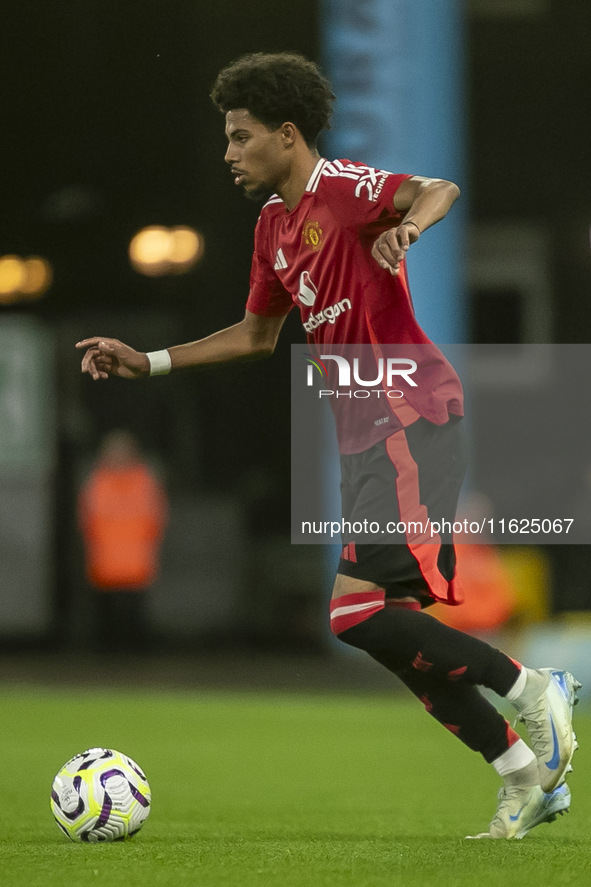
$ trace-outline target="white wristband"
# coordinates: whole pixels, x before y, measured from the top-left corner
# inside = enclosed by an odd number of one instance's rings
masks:
[[[159,375],[164,375],[170,373],[171,369],[171,358],[168,350],[164,349],[159,351],[150,352],[146,353],[150,366],[150,376]]]

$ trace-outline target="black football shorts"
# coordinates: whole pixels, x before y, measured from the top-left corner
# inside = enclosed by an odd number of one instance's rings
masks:
[[[467,459],[463,425],[460,417],[452,416],[445,425],[436,425],[422,418],[363,452],[341,456],[341,486],[343,521],[343,546],[338,569],[340,574],[372,582],[385,589],[387,598],[416,597],[424,606],[437,600],[449,603],[459,603],[457,590],[454,586],[455,564],[452,530]]]

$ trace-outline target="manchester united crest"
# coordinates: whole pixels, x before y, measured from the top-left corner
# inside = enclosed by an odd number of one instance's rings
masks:
[[[303,232],[303,238],[306,244],[314,251],[320,250],[323,244],[323,233],[318,222],[307,219],[304,225]]]

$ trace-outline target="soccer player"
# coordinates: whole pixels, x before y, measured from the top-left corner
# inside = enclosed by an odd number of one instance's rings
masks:
[[[399,518],[453,517],[464,468],[461,386],[454,370],[416,322],[409,291],[405,255],[426,229],[443,219],[459,195],[459,188],[449,181],[412,175],[397,175],[354,162],[321,158],[316,147],[319,133],[329,125],[334,97],[329,83],[314,64],[297,54],[258,54],[242,57],[220,72],[211,97],[224,116],[228,146],[225,158],[237,187],[249,198],[265,201],[256,228],[250,288],[244,319],[201,340],[149,353],[137,351],[116,339],[94,336],[76,344],[85,351],[81,368],[97,381],[113,376],[132,379],[178,369],[272,355],[286,315],[297,304],[311,345],[407,346],[424,350],[428,359],[418,362],[418,377],[429,383],[412,388],[401,403],[379,401],[380,419],[373,414],[353,422],[348,408],[336,408],[337,430],[342,457],[343,501],[348,517],[372,505]],[[539,823],[552,820],[570,806],[570,793],[565,780],[576,745],[571,715],[579,683],[563,669],[528,669],[487,643],[451,628],[422,611],[431,601],[457,602],[453,544],[443,537],[437,545],[409,535],[396,544],[373,544],[346,538],[335,581],[331,606],[331,629],[342,641],[363,650],[400,678],[435,718],[493,766],[503,780],[497,812],[482,838],[519,838]],[[513,702],[529,734],[531,749],[478,690],[482,685]]]

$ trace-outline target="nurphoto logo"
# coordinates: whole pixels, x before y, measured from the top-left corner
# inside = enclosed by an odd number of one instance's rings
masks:
[[[332,396],[341,397],[369,398],[373,394],[378,397],[385,396],[395,399],[403,398],[405,393],[394,387],[395,381],[399,383],[401,379],[413,388],[418,386],[412,376],[418,369],[416,361],[408,358],[378,358],[375,367],[375,379],[362,379],[359,358],[356,357],[351,361],[341,355],[329,354],[320,354],[319,358],[308,354],[307,361],[307,387],[314,386],[314,368],[318,372],[323,380],[331,381],[335,388],[330,389],[320,389],[319,398]],[[325,361],[334,361],[328,368]],[[339,389],[350,389],[343,392]]]

